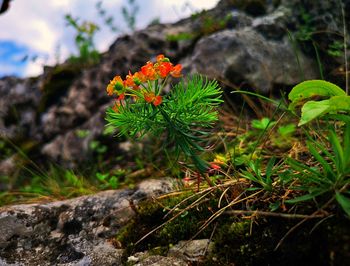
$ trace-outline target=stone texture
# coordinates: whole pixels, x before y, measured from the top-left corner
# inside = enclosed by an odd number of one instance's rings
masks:
[[[251,29],[237,30],[227,30],[211,35],[200,40],[197,45],[194,54],[183,64],[189,69],[188,71],[193,73],[197,72],[205,74],[211,78],[215,78],[232,85],[239,85],[244,83],[258,91],[268,92],[272,89],[274,84],[281,84],[292,85],[301,81],[301,77],[297,62],[294,54],[292,45],[286,40],[282,42],[268,41]],[[317,78],[316,67],[311,60],[305,57],[300,58],[304,73],[311,78]]]
[[[11,77],[7,77],[0,79],[0,137],[4,137],[13,139],[24,138],[33,138],[36,126],[36,109],[40,99],[41,94],[38,88],[38,81],[31,79],[22,79]]]
[[[165,266],[169,265],[180,266],[186,266],[189,264],[180,258],[171,257],[167,257],[158,255],[150,255],[147,251],[145,252],[140,252],[136,253],[133,255],[128,257],[128,265],[139,266]]]
[[[185,241],[180,241],[179,243],[169,249],[168,256],[179,258],[189,262],[199,262],[205,259],[206,256],[212,252],[214,243],[210,242],[210,240],[208,239],[199,239],[195,240]]]
[[[140,200],[167,192],[171,190],[172,184],[168,179],[156,180],[151,179],[140,183],[135,190],[124,190],[106,191],[91,195],[68,200],[42,204],[31,204],[2,207],[0,211],[0,259],[10,264],[39,265],[120,265],[122,255],[122,251],[115,248],[112,243],[113,238],[121,227],[127,223],[135,214],[133,208]]]

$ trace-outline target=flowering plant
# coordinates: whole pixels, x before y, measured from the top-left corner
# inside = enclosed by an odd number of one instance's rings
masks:
[[[119,130],[119,135],[126,135],[133,138],[142,138],[146,133],[150,133],[156,136],[166,133],[166,143],[174,143],[177,154],[181,151],[188,157],[191,158],[193,163],[200,172],[204,172],[209,169],[209,164],[199,157],[198,153],[204,150],[200,145],[207,133],[202,129],[211,127],[218,118],[217,107],[221,102],[221,90],[216,81],[209,81],[199,75],[194,75],[188,79],[184,79],[174,86],[168,94],[164,95],[162,93],[167,81],[170,76],[177,78],[182,77],[181,71],[182,67],[180,64],[174,65],[163,55],[158,55],[155,62],[147,62],[139,71],[132,74],[130,71],[124,80],[119,76],[115,76],[110,82],[107,87],[107,93],[111,96],[116,95],[116,101],[113,107],[107,109],[107,118],[108,124]]]

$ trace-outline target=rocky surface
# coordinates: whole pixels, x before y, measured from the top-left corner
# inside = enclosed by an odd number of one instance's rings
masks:
[[[74,199],[43,204],[29,204],[4,207],[0,209],[0,258],[4,265],[113,265],[120,265],[123,252],[113,244],[114,237],[120,228],[128,222],[135,214],[138,202],[143,199],[170,192],[173,186],[171,181],[166,179],[159,180],[151,179],[139,184],[135,191],[131,189],[100,192],[94,195],[85,196]]]
[[[168,256],[179,258],[180,258],[186,261],[195,262],[203,261],[206,255],[211,254],[212,252],[214,243],[210,242],[210,240],[208,239],[195,239],[197,240],[185,241],[181,241],[174,246],[170,248],[169,253],[168,251]]]

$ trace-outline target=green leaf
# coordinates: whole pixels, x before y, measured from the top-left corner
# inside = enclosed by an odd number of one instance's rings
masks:
[[[343,172],[344,168],[344,154],[342,146],[340,141],[336,133],[332,130],[331,130],[329,134],[329,140],[332,146],[335,157],[336,166],[338,170],[338,171]]]
[[[286,160],[286,162],[292,169],[296,171],[303,172],[306,170],[307,171],[311,173],[309,174],[313,174],[314,177],[317,177],[321,175],[319,171],[304,164],[290,157],[289,156]]]
[[[109,180],[108,182],[111,187],[111,188],[115,189],[118,188],[119,184],[119,180],[116,176],[112,176]]]
[[[345,168],[350,168],[350,122],[347,122],[345,125],[344,138],[343,136],[344,141],[343,145],[344,149],[344,164]]]
[[[322,166],[325,172],[325,176],[332,181],[335,181],[336,172],[335,174],[332,168],[329,164],[320,154],[318,150],[316,150],[316,149],[313,142],[307,141],[307,146],[310,152],[314,157]]]
[[[109,178],[109,173],[103,174],[102,174],[98,172],[97,174],[96,172],[96,177],[101,181],[105,180],[108,176]]]
[[[329,114],[325,115],[325,118],[329,120],[330,119],[336,120],[337,121],[341,121],[346,123],[350,123],[350,116],[345,114]]]
[[[350,199],[344,196],[338,192],[336,194],[336,199],[337,201],[349,217],[350,217]]]
[[[293,204],[294,203],[298,203],[303,201],[307,201],[312,199],[328,191],[325,189],[315,189],[315,190],[308,194],[294,198],[294,199],[287,200],[284,202]]]
[[[275,171],[273,171],[273,169],[275,165],[276,158],[274,157],[272,157],[269,161],[266,168],[266,177],[269,178],[270,178]]]
[[[278,132],[281,136],[286,137],[290,136],[295,132],[296,128],[295,124],[286,124],[288,125],[281,126],[278,128]]]
[[[270,203],[269,207],[272,212],[275,211],[280,207],[281,203],[280,201],[277,201],[273,203]]]
[[[290,93],[289,92],[288,98],[291,102],[289,109],[294,110],[295,106],[304,101],[315,96],[329,97],[336,96],[346,96],[346,93],[341,88],[334,84],[323,80],[309,80],[300,83],[294,87]]]
[[[322,101],[309,101],[303,105],[301,112],[301,118],[298,125],[299,126],[303,125],[320,116],[329,112],[330,108],[330,104],[329,100],[324,100]]]
[[[276,125],[276,122],[274,121],[272,121],[268,118],[265,117],[260,120],[252,120],[252,127],[256,129],[263,130],[271,128],[275,123]]]
[[[330,98],[331,99],[320,101],[310,101],[306,102],[302,108],[302,112],[301,117],[299,124],[299,126],[307,123],[316,118],[324,115],[331,112],[337,113],[335,112],[343,111],[350,112],[350,96],[334,96]]]

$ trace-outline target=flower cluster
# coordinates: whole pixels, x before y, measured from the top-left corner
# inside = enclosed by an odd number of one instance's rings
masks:
[[[143,100],[148,103],[152,103],[155,107],[162,103],[162,97],[160,94],[167,78],[169,75],[173,77],[181,77],[182,66],[180,64],[174,65],[163,55],[161,54],[156,57],[156,62],[149,61],[145,65],[141,67],[140,71],[136,72],[133,75],[129,70],[129,73],[124,80],[119,76],[115,76],[108,85],[106,90],[109,96],[116,95],[117,97],[116,103],[112,110],[118,112],[118,107],[125,98],[125,96],[130,96],[137,100]]]

